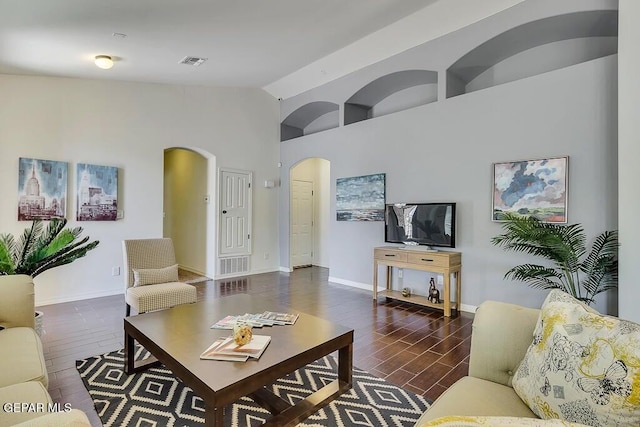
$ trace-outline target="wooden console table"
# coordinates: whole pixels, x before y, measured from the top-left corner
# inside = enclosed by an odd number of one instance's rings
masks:
[[[373,300],[376,300],[380,296],[443,310],[446,317],[451,317],[451,309],[460,310],[461,292],[461,253],[445,251],[428,251],[419,247],[404,248],[388,246],[374,248]],[[444,285],[440,297],[442,303],[435,304],[430,302],[427,297],[429,284],[424,282],[424,295],[412,293],[409,297],[404,297],[400,290],[392,290],[391,273],[392,267],[424,271],[444,275]],[[386,266],[386,290],[378,292],[378,270],[380,265]],[[456,276],[456,287],[455,302],[451,302],[451,273]]]

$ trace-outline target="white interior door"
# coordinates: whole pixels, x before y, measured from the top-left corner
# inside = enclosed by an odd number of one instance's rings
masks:
[[[242,255],[247,255],[251,253],[250,237],[251,231],[251,196],[252,192],[251,185],[252,176],[251,172],[220,169],[220,193],[219,215],[220,219],[219,250],[219,256]]]
[[[313,182],[293,180],[291,191],[291,263],[292,267],[311,265],[313,260]]]

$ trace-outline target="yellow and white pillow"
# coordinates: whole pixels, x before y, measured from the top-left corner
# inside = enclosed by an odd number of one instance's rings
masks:
[[[640,325],[600,314],[584,305],[567,294],[558,290],[553,290],[544,302],[534,333],[534,339],[516,372],[513,381],[514,390],[536,415],[544,419],[558,418],[563,420],[594,426],[612,427],[627,426],[640,426]]]
[[[134,287],[139,286],[157,284],[161,283],[176,282],[178,281],[178,264],[176,264],[168,267],[155,269],[133,269],[134,281]]]
[[[581,424],[572,423],[556,419],[548,420],[544,420],[532,418],[490,416],[447,416],[435,419],[421,425],[418,427],[511,427],[587,427]]]

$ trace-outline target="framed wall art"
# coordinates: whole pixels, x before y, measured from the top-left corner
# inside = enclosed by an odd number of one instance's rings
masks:
[[[34,219],[48,220],[56,218],[65,218],[66,214],[67,192],[67,163],[65,162],[27,158],[19,158],[18,179],[18,220],[23,221],[36,220]]]
[[[117,185],[118,171],[116,167],[104,166],[82,163],[78,163],[76,176],[77,182],[77,207],[76,216],[78,221],[115,221],[117,218]]]
[[[339,178],[336,182],[336,209],[338,221],[384,221],[385,197],[385,173],[355,177]]]
[[[568,156],[532,160],[516,161],[497,163],[493,163],[493,181],[492,220],[499,221],[503,219],[504,213],[508,212],[529,217],[534,217],[544,222],[567,223]]]

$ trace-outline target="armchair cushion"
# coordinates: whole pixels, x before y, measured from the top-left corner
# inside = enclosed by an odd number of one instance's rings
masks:
[[[517,371],[513,381],[513,388],[535,414],[544,419],[556,418],[590,425],[615,426],[640,426],[640,325],[616,318],[600,315],[561,291],[554,290],[549,294],[542,307],[534,333],[533,341]]]
[[[171,282],[151,285],[132,287],[127,289],[125,296],[126,303],[135,309],[138,313],[142,313],[172,307],[182,304],[196,303],[197,299],[197,288],[191,285],[179,282]]]
[[[172,282],[178,282],[178,263],[164,268],[146,269],[132,269],[134,277],[134,287],[139,286],[149,285]]]

